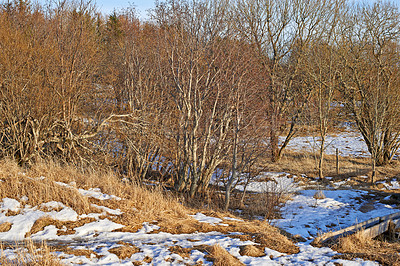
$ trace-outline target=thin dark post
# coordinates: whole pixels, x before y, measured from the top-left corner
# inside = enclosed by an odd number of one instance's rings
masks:
[[[337,147],[336,150],[336,174],[339,175],[339,151]]]

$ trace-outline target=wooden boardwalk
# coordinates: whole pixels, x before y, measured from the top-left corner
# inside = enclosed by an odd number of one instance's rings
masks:
[[[399,212],[388,215],[374,218],[357,224],[334,232],[329,232],[315,238],[312,243],[318,245],[323,244],[334,241],[339,238],[347,236],[355,233],[361,231],[365,235],[373,238],[377,236],[390,230],[394,230],[400,227],[400,212]]]

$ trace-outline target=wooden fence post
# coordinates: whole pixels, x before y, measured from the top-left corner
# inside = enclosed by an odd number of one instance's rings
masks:
[[[339,151],[337,147],[336,150],[336,174],[339,175]]]

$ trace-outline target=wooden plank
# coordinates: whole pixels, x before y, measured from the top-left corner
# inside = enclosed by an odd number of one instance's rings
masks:
[[[322,235],[316,238],[315,238],[313,242],[318,243],[323,243],[332,240],[334,240],[340,237],[351,234],[362,229],[367,228],[374,225],[379,224],[380,220],[380,217],[377,217],[366,221],[346,228],[333,232],[329,232]]]
[[[368,228],[364,229],[362,232],[363,235],[369,237],[373,238],[381,234],[382,234],[388,230],[389,224],[391,221],[392,220],[387,220],[383,222]]]
[[[323,243],[329,241],[334,240],[341,237],[349,235],[361,230],[366,230],[366,229],[374,227],[374,229],[371,229],[369,233],[374,234],[383,230],[386,228],[386,231],[389,223],[382,225],[382,229],[378,229],[380,224],[383,222],[391,220],[395,220],[397,221],[400,216],[400,212],[399,212],[388,215],[374,218],[343,229],[333,232],[329,232],[322,235],[314,239],[313,243],[317,244],[318,243]]]
[[[400,219],[396,220],[393,220],[393,221],[389,219],[381,223],[366,229],[363,231],[363,235],[373,238],[374,238],[379,235],[385,233],[389,228],[389,224],[392,223],[396,226],[394,227],[396,228],[400,227]]]

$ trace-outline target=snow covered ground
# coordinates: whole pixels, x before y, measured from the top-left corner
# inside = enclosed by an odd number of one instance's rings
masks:
[[[297,234],[307,239],[312,240],[319,233],[325,233],[331,231],[336,231],[369,219],[386,215],[400,211],[393,206],[375,202],[373,193],[360,190],[324,190],[323,193],[326,198],[322,199],[317,199],[313,197],[318,191],[314,190],[303,190],[289,200],[282,209],[282,219],[276,220],[274,224],[292,234]]]
[[[113,209],[100,205],[103,201],[112,200],[119,201],[124,199],[103,193],[99,188],[77,189],[83,196],[95,198],[99,203],[91,205],[100,210],[95,213],[79,214],[62,203],[53,201],[45,203],[40,206],[31,206],[24,204],[29,200],[23,195],[16,199],[6,198],[0,199],[0,225],[7,224],[13,225],[8,230],[0,231],[0,241],[8,242],[22,241],[37,220],[46,217],[61,221],[75,221],[85,218],[92,218],[90,222],[77,226],[71,233],[59,234],[67,231],[67,227],[58,228],[54,225],[47,226],[30,236],[33,241],[47,241],[49,245],[64,245],[75,251],[85,250],[90,254],[85,256],[75,252],[55,251],[63,263],[74,265],[132,265],[136,262],[140,262],[144,265],[192,265],[197,264],[212,265],[206,258],[206,254],[195,246],[219,244],[246,265],[378,265],[377,262],[358,260],[348,261],[332,258],[338,253],[328,248],[317,248],[310,245],[311,241],[319,234],[340,229],[368,219],[393,213],[399,211],[393,206],[378,202],[373,192],[348,188],[343,182],[333,183],[322,191],[325,198],[316,199],[314,195],[319,191],[305,188],[296,182],[296,177],[288,173],[278,173],[264,172],[248,185],[247,191],[257,193],[267,191],[282,192],[290,195],[290,199],[281,208],[282,219],[273,220],[272,224],[294,235],[303,237],[307,241],[296,244],[300,249],[300,253],[289,255],[267,248],[263,251],[267,255],[260,257],[241,256],[239,252],[241,246],[257,244],[252,241],[239,239],[240,232],[223,233],[216,231],[204,233],[198,232],[191,234],[173,234],[161,231],[156,221],[148,221],[142,224],[140,229],[135,232],[123,232],[117,230],[125,226],[112,221],[113,217],[123,214],[120,209]],[[332,155],[337,147],[343,156],[367,156],[368,152],[362,139],[357,133],[341,133],[336,137],[329,136],[327,141],[328,145],[326,152]],[[195,213],[190,216],[202,223],[207,223],[213,226],[227,226],[230,221],[241,221],[230,217],[211,217],[202,213]],[[316,139],[309,137],[298,137],[293,139],[288,148],[299,151],[316,149]],[[114,251],[122,247],[133,249],[132,253],[122,258]],[[191,250],[187,256],[171,251],[172,245]],[[388,189],[400,189],[397,179],[383,185]],[[11,260],[19,250],[7,249],[3,252]],[[74,187],[77,185],[57,182],[59,186]],[[244,189],[242,184],[235,187],[240,190]]]
[[[3,198],[0,207],[0,224],[9,222],[13,224],[9,231],[0,233],[0,240],[5,241],[21,241],[37,219],[47,216],[60,221],[75,221],[80,218],[91,217],[95,220],[74,229],[75,233],[62,235],[57,234],[58,230],[55,225],[49,225],[31,236],[31,240],[38,241],[46,240],[49,244],[55,243],[67,246],[72,249],[79,250],[88,250],[93,252],[90,256],[76,255],[59,251],[55,253],[65,264],[80,265],[131,265],[136,261],[146,261],[146,258],[151,258],[146,265],[178,265],[202,263],[207,266],[212,264],[204,258],[206,254],[194,248],[187,257],[171,252],[170,246],[178,246],[185,248],[192,248],[199,245],[210,245],[219,244],[246,265],[331,265],[339,264],[346,265],[376,265],[376,263],[362,260],[347,261],[332,258],[337,253],[328,248],[317,248],[310,245],[311,240],[318,233],[341,228],[362,220],[395,212],[393,207],[379,203],[372,202],[372,208],[366,208],[367,212],[360,210],[359,200],[368,193],[364,191],[349,190],[324,191],[326,198],[317,200],[312,197],[316,191],[312,190],[301,190],[290,175],[282,173],[264,173],[263,178],[267,177],[271,180],[280,180],[279,189],[284,189],[289,193],[298,192],[292,198],[282,209],[282,219],[272,222],[277,226],[286,230],[294,235],[300,235],[307,239],[307,242],[297,244],[301,251],[297,254],[289,255],[265,248],[265,256],[261,257],[241,256],[239,252],[241,246],[257,244],[251,241],[243,241],[233,236],[242,233],[234,232],[225,234],[216,231],[206,233],[198,232],[191,234],[172,234],[164,232],[153,232],[160,228],[151,221],[142,224],[142,228],[135,233],[114,231],[124,226],[105,218],[100,218],[106,214],[110,217],[121,214],[120,209],[112,209],[97,205],[104,212],[83,215],[79,216],[75,211],[59,202],[49,202],[39,207],[46,207],[47,212],[41,208],[23,205],[26,197],[18,199]],[[196,213],[191,216],[202,223],[208,223],[214,226],[229,226],[225,223],[237,219],[228,217],[221,218],[211,217],[201,213]],[[121,200],[115,196],[104,194],[98,189],[91,189],[87,190],[79,189],[82,194],[104,201],[112,198]],[[111,251],[117,248],[134,245],[138,250],[130,256],[122,259]],[[4,252],[11,259],[15,254],[16,250],[9,249]],[[58,183],[63,186],[70,186],[70,184]],[[9,210],[17,214],[9,215]]]
[[[367,147],[360,133],[353,132],[343,132],[333,135],[328,135],[326,138],[326,148],[325,153],[329,155],[333,155],[336,153],[336,149],[338,149],[341,156],[365,157],[370,155],[369,154]],[[320,141],[318,137],[304,136],[306,137],[295,137],[288,143],[287,149],[299,152],[302,151],[315,152],[319,149]],[[283,141],[283,138],[280,140]]]

